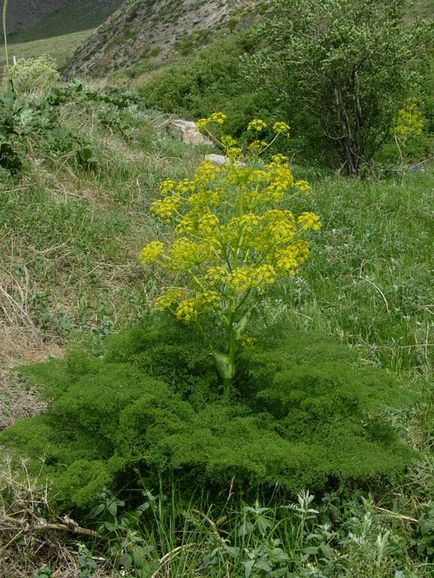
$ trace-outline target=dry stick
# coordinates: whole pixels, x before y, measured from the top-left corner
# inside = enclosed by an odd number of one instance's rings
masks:
[[[387,312],[389,312],[389,305],[387,300],[383,292],[380,287],[367,277],[364,277],[360,276],[360,279],[371,285],[373,287],[379,292],[384,302]]]
[[[66,532],[93,537],[101,539],[107,539],[102,535],[95,531],[90,529],[84,528],[74,524],[46,523],[39,523],[33,525],[26,520],[13,518],[8,516],[2,516],[1,521],[20,526],[26,527],[30,530],[39,531],[51,531],[49,530]],[[11,528],[5,528],[0,525],[0,531],[5,530],[3,531],[11,530]]]
[[[405,521],[409,521],[414,523],[418,523],[418,520],[412,517],[400,514],[378,506],[375,506],[375,510],[376,509],[381,512],[395,518]]]

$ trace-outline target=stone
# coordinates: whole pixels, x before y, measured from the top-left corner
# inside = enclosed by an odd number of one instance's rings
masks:
[[[209,138],[206,137],[199,132],[194,122],[181,119],[170,119],[166,125],[167,131],[174,137],[178,139],[185,144],[194,145],[212,144]]]
[[[215,154],[209,154],[204,156],[205,159],[211,161],[214,165],[219,166],[223,166],[229,162],[229,159],[223,155]]]
[[[204,156],[205,160],[207,160],[211,161],[214,165],[219,166],[223,166],[230,162],[229,158],[223,155],[217,154],[208,154]],[[237,167],[245,167],[246,163],[239,161],[235,163]]]

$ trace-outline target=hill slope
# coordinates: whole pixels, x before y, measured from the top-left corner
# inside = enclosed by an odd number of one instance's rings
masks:
[[[65,34],[94,28],[102,22],[122,4],[122,0],[15,0],[9,2],[7,16],[8,31],[14,42],[21,42]]]
[[[61,68],[66,64],[77,49],[94,31],[94,29],[87,30],[87,29],[71,33],[23,42],[11,42],[9,45],[9,57],[15,56],[17,59],[24,58],[37,58],[44,55],[49,55],[56,61],[59,68]],[[0,49],[0,65],[3,66],[5,59],[5,51],[3,45]]]
[[[168,57],[176,52],[182,53],[207,43],[214,33],[222,29],[230,29],[242,27],[249,23],[262,2],[258,0],[125,0],[122,5],[76,53],[64,72],[66,77],[81,75],[104,76],[113,72],[128,69],[140,62],[145,65],[147,61],[164,62]],[[416,0],[413,10],[416,14],[433,17],[434,13],[434,0]]]
[[[228,25],[234,25],[242,20],[251,6],[257,4],[255,0],[127,0],[118,11],[113,14],[77,52],[65,72],[66,77],[87,74],[102,76],[120,70],[126,69],[138,61],[157,56],[159,60],[163,60],[177,49],[205,42],[210,34]]]

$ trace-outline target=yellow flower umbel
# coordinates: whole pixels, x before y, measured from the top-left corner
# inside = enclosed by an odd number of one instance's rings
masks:
[[[415,99],[409,99],[404,107],[398,113],[393,130],[395,142],[397,146],[401,162],[404,163],[404,150],[409,140],[410,139],[422,135],[424,130],[425,125],[424,118],[419,108]]]
[[[216,112],[210,115],[210,117],[200,119],[196,122],[196,126],[199,131],[205,131],[209,125],[214,124],[223,125],[227,117],[224,113],[220,112]]]
[[[267,125],[263,120],[259,119],[253,119],[248,125],[247,130],[253,132],[257,132],[259,133],[264,131],[267,127]]]
[[[414,99],[410,99],[406,104],[406,106],[400,110],[396,119],[394,130],[395,136],[399,141],[403,142],[411,136],[418,136],[422,134],[424,127],[424,119],[420,110],[417,105],[417,103]]]
[[[281,122],[276,122],[273,126],[273,131],[278,134],[281,134],[288,135],[290,129],[289,125],[284,122],[279,121]]]
[[[310,246],[306,237],[321,228],[318,216],[308,211],[296,216],[289,208],[292,197],[310,189],[307,181],[295,181],[287,157],[280,154],[274,155],[268,164],[260,166],[240,162],[243,152],[233,138],[226,135],[220,141],[229,159],[225,166],[216,166],[207,160],[200,163],[192,179],[180,181],[168,180],[161,184],[159,197],[152,203],[151,210],[157,219],[168,224],[171,231],[171,241],[166,244],[153,240],[142,251],[140,259],[143,264],[154,263],[172,273],[178,286],[165,288],[155,302],[155,307],[160,311],[169,310],[180,322],[196,324],[208,341],[227,395],[235,372],[235,355],[247,333],[249,321],[264,299],[268,290],[277,283],[287,282],[310,256]],[[201,321],[206,315],[226,338],[226,351],[218,351],[210,336],[203,331]],[[222,124],[226,118],[220,113],[215,113],[201,123],[205,128],[212,124]],[[249,125],[250,132],[258,133],[266,128],[266,123],[255,118]],[[274,125],[275,139],[281,134],[286,135],[290,129],[286,123],[280,122]]]
[[[152,241],[146,246],[142,250],[140,254],[140,261],[142,265],[149,263],[153,263],[157,261],[162,255],[164,251],[165,247],[164,243],[157,241]]]

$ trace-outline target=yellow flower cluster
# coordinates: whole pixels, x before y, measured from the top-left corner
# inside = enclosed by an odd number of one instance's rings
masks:
[[[153,263],[157,261],[163,254],[165,247],[164,243],[157,241],[153,241],[146,245],[142,250],[140,254],[140,261],[142,265],[149,263]]]
[[[224,113],[219,112],[215,112],[210,115],[209,120],[210,123],[222,124],[226,121],[227,117]]]
[[[199,242],[197,242],[191,238],[187,237],[181,237],[174,240],[171,247],[168,252],[166,263],[166,268],[176,271],[188,271],[206,261],[212,249],[212,244],[209,239],[204,238]]]
[[[263,120],[259,119],[253,119],[248,125],[247,130],[250,131],[255,132],[259,132],[257,133],[264,131],[267,127],[267,125]]]
[[[311,230],[315,231],[319,230],[321,226],[319,218],[316,214],[309,212],[304,212],[298,217],[297,221],[300,226],[302,230]]]
[[[177,182],[173,180],[166,180],[161,183],[160,188],[160,194],[164,196],[171,193],[175,190],[177,186]]]
[[[310,248],[308,243],[303,240],[297,240],[286,248],[280,249],[276,252],[276,266],[278,271],[295,275],[298,273],[299,266],[306,261],[310,253]]]
[[[217,267],[212,267],[208,269],[204,277],[205,281],[210,284],[210,287],[214,285],[218,282],[223,282],[227,277],[227,272],[225,268],[221,266],[215,266]]]
[[[266,148],[268,144],[267,141],[256,139],[249,144],[248,147],[249,150],[254,153],[260,153],[261,150]]]
[[[227,285],[237,293],[242,293],[254,288],[264,289],[268,285],[272,285],[276,280],[276,272],[273,266],[269,264],[256,266],[254,265],[237,269],[230,273],[227,277]]]
[[[237,142],[231,135],[223,135],[220,140],[221,144],[225,147],[227,148],[236,147],[238,143]]]
[[[278,154],[273,156],[268,164],[261,167],[239,163],[240,151],[233,137],[222,137],[225,146],[234,151],[227,164],[220,168],[207,160],[200,163],[191,180],[165,180],[160,187],[160,197],[152,203],[151,210],[158,219],[170,224],[173,234],[172,240],[166,244],[154,240],[141,251],[140,259],[143,264],[155,262],[176,276],[177,285],[181,282],[182,287],[169,287],[156,299],[155,306],[160,311],[168,309],[180,320],[186,323],[196,321],[201,314],[212,313],[217,323],[223,325],[238,322],[255,306],[270,286],[297,273],[301,264],[309,257],[310,249],[306,237],[309,231],[316,231],[321,227],[318,216],[308,211],[296,216],[288,207],[290,198],[299,191],[310,189],[307,181],[295,181],[286,156]],[[256,119],[249,124],[250,130],[259,132],[265,128],[263,121]],[[224,115],[217,113],[206,119],[207,124],[224,122]],[[276,122],[275,130],[285,134],[287,124]]]
[[[196,126],[199,131],[203,131],[205,129],[211,124],[217,124],[221,125],[225,122],[227,117],[224,113],[220,112],[216,112],[211,114],[208,118],[204,118],[200,119],[196,122]]]
[[[173,196],[168,196],[161,200],[158,200],[153,203],[151,207],[152,212],[156,215],[162,220],[170,221],[170,219],[180,206],[182,202],[181,196],[175,195],[171,195]]]
[[[240,341],[241,346],[247,348],[252,347],[256,342],[256,338],[249,336],[244,336]]]
[[[281,122],[276,122],[273,126],[273,131],[276,133],[281,134],[288,135],[289,133],[290,128],[288,124],[280,121]]]
[[[185,294],[185,290],[181,288],[175,287],[170,287],[159,297],[156,299],[154,304],[157,311],[163,312],[165,310],[172,307],[176,303],[180,302]]]
[[[179,303],[176,309],[175,314],[178,320],[188,323],[196,319],[198,314],[197,305],[195,299],[185,299]]]
[[[289,161],[288,157],[280,153],[279,153],[272,156],[271,161],[272,161],[269,165],[270,168],[282,166],[288,166]]]
[[[301,191],[306,192],[310,191],[311,190],[311,186],[310,185],[307,181],[303,180],[299,180],[295,182],[295,187]]]
[[[221,299],[218,293],[214,291],[209,290],[206,291],[198,297],[194,298],[185,299],[179,302],[175,310],[175,315],[178,320],[188,323],[196,319],[200,313],[208,311],[210,307],[219,302]],[[167,308],[168,308],[174,303],[172,302]]]
[[[410,99],[404,108],[399,111],[395,124],[394,131],[396,136],[399,140],[403,141],[412,136],[417,136],[423,133],[424,127],[424,118],[414,99]]]

